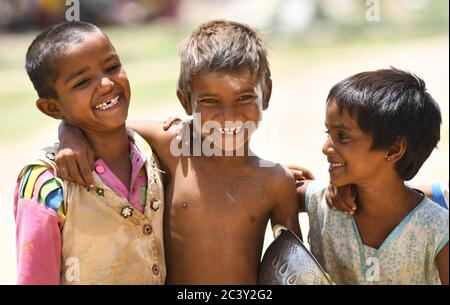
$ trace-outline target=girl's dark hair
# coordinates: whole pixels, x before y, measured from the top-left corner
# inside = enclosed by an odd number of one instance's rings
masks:
[[[441,113],[438,105],[426,90],[425,82],[414,74],[397,69],[393,68],[359,73],[336,84],[330,91],[327,100],[327,104],[335,101],[340,112],[348,111],[351,116],[355,116],[361,130],[371,136],[373,142],[371,149],[377,149],[388,148],[401,138],[405,139],[407,144],[406,152],[396,164],[396,169],[402,179],[406,181],[413,178],[436,146],[440,138]]]

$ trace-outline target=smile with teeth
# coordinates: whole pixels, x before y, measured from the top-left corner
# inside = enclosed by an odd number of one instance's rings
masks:
[[[330,163],[330,167],[331,169],[341,167],[345,165],[344,163]]]
[[[119,96],[116,97],[108,101],[101,104],[95,106],[95,109],[102,110],[106,110],[112,107],[118,103],[119,101]]]
[[[233,128],[220,128],[216,129],[223,135],[228,135],[226,136],[235,135],[239,134],[242,129],[242,127],[235,127]]]

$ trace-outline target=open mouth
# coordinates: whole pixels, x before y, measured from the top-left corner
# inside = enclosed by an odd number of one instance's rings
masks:
[[[330,161],[329,171],[331,171],[342,167],[346,164],[344,163],[331,163]]]
[[[119,95],[115,96],[117,97],[111,99],[111,100],[104,102],[95,106],[94,108],[98,110],[107,110],[113,107],[119,103]]]
[[[242,127],[235,127],[233,128],[217,128],[216,130],[221,134],[225,136],[234,136],[240,134],[243,129]]]

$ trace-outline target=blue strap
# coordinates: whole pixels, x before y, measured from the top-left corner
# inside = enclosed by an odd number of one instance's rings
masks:
[[[441,206],[446,209],[448,209],[447,205],[446,204],[445,199],[441,190],[440,183],[436,183],[432,184],[432,200],[437,203]]]

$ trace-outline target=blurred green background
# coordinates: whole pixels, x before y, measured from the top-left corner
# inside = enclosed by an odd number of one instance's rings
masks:
[[[263,156],[280,162],[301,164],[311,169],[317,178],[327,179],[327,164],[320,151],[323,141],[324,102],[330,88],[337,82],[354,73],[393,66],[413,72],[424,78],[430,92],[440,105],[443,114],[442,137],[439,146],[411,184],[424,184],[448,179],[448,143],[449,53],[448,18],[449,4],[447,0],[266,0],[102,1],[80,1],[81,8],[95,3],[100,9],[80,14],[81,20],[94,21],[109,35],[121,58],[129,77],[132,89],[132,101],[129,118],[134,119],[150,118],[163,119],[170,115],[185,116],[175,94],[178,71],[178,47],[189,32],[201,23],[214,18],[223,18],[241,21],[260,28],[266,35],[274,86],[271,103],[253,143]],[[62,0],[18,1],[0,0],[0,145],[0,156],[4,162],[0,176],[0,246],[0,283],[15,283],[15,232],[12,197],[16,177],[24,163],[32,158],[41,147],[49,144],[56,139],[57,121],[42,115],[33,104],[37,97],[24,69],[24,59],[27,48],[37,33],[47,25],[64,20],[67,8]],[[306,231],[307,219],[301,215],[302,231]]]

